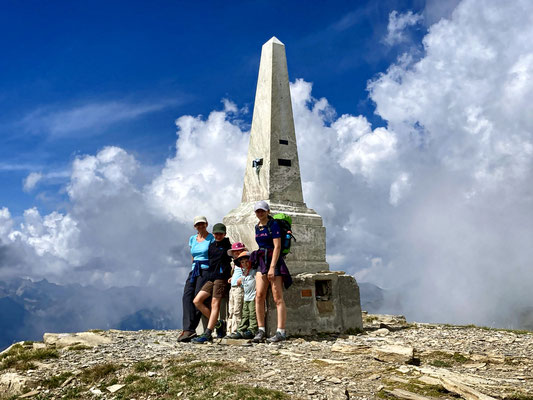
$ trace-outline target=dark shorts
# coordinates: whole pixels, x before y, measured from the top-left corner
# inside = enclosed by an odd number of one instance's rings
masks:
[[[268,271],[270,267],[270,266],[267,268],[263,268],[259,267],[258,270],[262,275],[268,275]],[[277,276],[282,276],[281,272],[280,271],[280,266],[278,265],[277,264],[274,270],[274,275]]]
[[[214,282],[210,281],[206,282],[200,290],[211,294],[213,298],[223,298],[228,296],[229,290],[230,285],[226,281],[222,280],[215,280]]]

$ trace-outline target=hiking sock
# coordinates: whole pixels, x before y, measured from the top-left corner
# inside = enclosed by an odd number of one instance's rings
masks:
[[[258,330],[260,330],[264,332],[266,332],[266,331],[265,327],[258,327]]]
[[[285,329],[281,329],[279,328],[278,327],[277,332],[279,332],[284,335],[286,334],[286,333]]]
[[[212,332],[212,330],[208,328],[207,328],[204,333],[204,335],[209,336],[211,336]]]

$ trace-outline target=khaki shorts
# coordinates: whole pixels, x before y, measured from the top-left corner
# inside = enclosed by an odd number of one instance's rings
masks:
[[[202,286],[201,291],[209,293],[215,298],[223,298],[228,296],[229,290],[229,285],[226,281],[222,280],[215,280],[214,282],[208,281]]]

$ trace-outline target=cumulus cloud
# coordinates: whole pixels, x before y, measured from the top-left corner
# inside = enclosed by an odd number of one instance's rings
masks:
[[[400,209],[403,215],[393,226],[389,239],[398,252],[384,257],[385,268],[374,268],[369,279],[381,280],[385,286],[403,285],[402,305],[422,318],[491,323],[495,321],[512,323],[514,311],[533,301],[524,284],[533,278],[524,268],[533,253],[523,238],[531,238],[533,233],[524,221],[531,221],[532,146],[533,116],[527,112],[533,91],[531,80],[530,48],[526,44],[533,40],[531,4],[524,1],[504,2],[489,1],[479,2],[466,0],[457,7],[451,17],[432,26],[423,41],[426,55],[414,64],[395,64],[370,84],[370,96],[376,102],[377,112],[397,135],[402,148],[398,155],[401,165],[409,175],[411,190]],[[426,306],[419,306],[422,298]]]
[[[406,29],[415,25],[419,24],[423,19],[422,15],[409,11],[405,13],[399,13],[395,10],[389,14],[389,20],[387,28],[387,34],[385,38],[384,37],[384,42],[390,46],[406,41],[407,37],[405,33]]]
[[[328,259],[332,268],[345,270],[361,279],[379,284],[395,295],[383,311],[405,313],[411,319],[506,326],[520,324],[519,314],[533,303],[530,289],[533,230],[532,218],[533,114],[527,112],[533,99],[533,58],[530,45],[533,41],[533,8],[528,1],[501,2],[464,0],[449,17],[431,26],[423,41],[425,54],[416,61],[405,55],[369,83],[368,91],[387,127],[373,128],[364,116],[338,115],[326,99],[312,96],[312,84],[297,78],[291,89],[305,202],[321,214],[327,227]],[[79,156],[74,162],[67,190],[70,201],[68,212],[41,216],[36,209],[27,210],[21,223],[16,223],[5,208],[0,211],[0,241],[11,250],[10,263],[0,265],[0,275],[13,274],[48,277],[56,281],[89,282],[105,285],[153,285],[157,288],[180,285],[190,267],[186,236],[192,234],[191,220],[195,214],[204,214],[214,223],[240,202],[249,129],[240,122],[242,110],[226,99],[223,109],[204,116],[181,116],[175,121],[178,129],[176,152],[148,185],[141,179],[143,167],[132,155],[117,147],[106,147],[94,155]]]
[[[240,128],[239,122],[232,120],[238,108],[232,103],[225,101],[225,111],[212,111],[205,120],[201,117],[183,116],[176,120],[179,137],[176,144],[176,156],[168,160],[163,170],[147,189],[146,195],[154,207],[162,211],[168,216],[189,225],[195,215],[206,215],[210,221],[219,222],[225,213],[239,204],[242,193],[242,185],[249,135]]]

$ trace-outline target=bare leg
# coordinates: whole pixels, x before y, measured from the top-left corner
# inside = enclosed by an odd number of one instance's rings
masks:
[[[219,314],[220,306],[222,298],[214,298],[213,296],[211,304],[211,315],[210,315],[207,327],[208,329],[213,330],[217,322]]]
[[[283,282],[281,276],[276,276],[272,284],[272,292],[274,301],[276,305],[277,313],[277,329],[285,329],[286,321],[286,307],[283,296]]]
[[[265,302],[269,283],[267,275],[262,275],[259,271],[256,274],[256,296],[255,300],[256,304],[256,315],[259,328],[260,327],[265,327]]]
[[[210,309],[203,303],[212,295],[210,293],[200,290],[194,299],[193,302],[196,307],[205,317],[209,319],[211,313]]]

